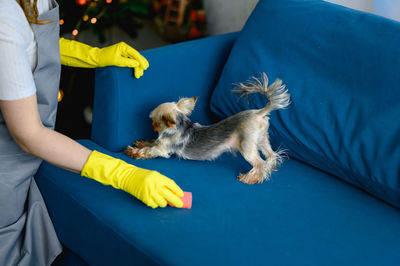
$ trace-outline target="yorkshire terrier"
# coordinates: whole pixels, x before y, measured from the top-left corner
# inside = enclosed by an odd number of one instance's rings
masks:
[[[167,102],[160,105],[151,112],[152,126],[154,131],[158,133],[158,139],[145,141],[139,140],[134,142],[135,147],[129,146],[125,149],[125,154],[135,159],[146,159],[158,157],[168,158],[173,154],[185,159],[198,160],[211,160],[216,158],[224,152],[240,151],[245,160],[251,164],[253,168],[247,173],[238,175],[238,179],[243,182],[249,184],[261,183],[269,178],[272,172],[277,170],[278,165],[282,162],[283,151],[279,150],[275,151],[271,148],[268,134],[269,124],[269,115],[271,111],[287,107],[290,103],[290,97],[281,80],[277,79],[268,87],[268,76],[263,72],[261,80],[254,77],[245,84],[239,83],[234,91],[246,97],[252,93],[261,93],[267,96],[268,102],[264,108],[260,109],[245,110],[212,125],[205,126],[192,122],[188,117],[193,110],[198,97],[182,98],[177,102]],[[265,158],[265,160],[260,156],[259,149]]]

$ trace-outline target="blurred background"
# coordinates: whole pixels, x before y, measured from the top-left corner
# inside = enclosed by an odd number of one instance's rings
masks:
[[[207,36],[227,33],[241,30],[251,12],[259,0],[57,0],[60,7],[60,26],[61,36],[67,39],[74,39],[92,46],[103,47],[124,41],[139,51],[164,46],[169,44],[202,38]],[[75,139],[89,138],[91,126],[91,109],[93,100],[94,78],[94,69],[63,67],[61,76],[58,111],[57,115],[56,130]],[[400,0],[325,0],[330,2],[366,12],[373,13],[396,20],[400,20]]]

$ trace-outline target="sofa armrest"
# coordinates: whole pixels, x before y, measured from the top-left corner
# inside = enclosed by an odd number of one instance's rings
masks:
[[[215,86],[238,33],[231,33],[226,35],[215,36],[144,51],[141,54],[148,59],[150,66],[140,79],[135,79],[132,74],[132,69],[128,68],[109,67],[97,69],[95,75],[95,86],[93,112],[93,120],[91,137],[95,142],[111,151],[120,151],[135,140],[140,139],[154,138],[149,117],[150,111],[161,103],[168,101],[175,101],[182,97],[199,96],[196,107],[192,115],[193,120],[202,123],[210,123],[210,117],[208,105],[212,91]]]

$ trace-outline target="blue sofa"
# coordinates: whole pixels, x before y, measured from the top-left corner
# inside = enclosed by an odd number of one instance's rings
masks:
[[[139,81],[133,78],[131,69],[111,67],[96,70],[94,109],[91,140],[79,140],[84,145],[145,168],[154,169],[174,179],[182,189],[193,193],[193,204],[191,210],[168,207],[152,209],[126,193],[44,163],[36,177],[58,235],[64,246],[84,264],[99,265],[399,265],[400,261],[400,75],[400,23],[318,0],[261,0],[241,32],[205,38],[142,52],[151,65]],[[248,102],[232,93],[233,83],[242,82],[265,71],[271,79],[281,78],[291,94],[292,103],[288,108],[274,112],[271,116],[270,136],[273,147],[287,149],[288,155],[278,171],[273,173],[270,181],[255,185],[244,184],[235,179],[238,173],[247,171],[251,168],[242,157],[225,154],[214,161],[190,161],[173,157],[169,159],[134,160],[124,155],[123,149],[135,140],[154,138],[148,113],[158,104],[184,97],[199,96],[191,120],[207,125],[241,110],[263,106],[267,102],[261,95],[251,95]]]

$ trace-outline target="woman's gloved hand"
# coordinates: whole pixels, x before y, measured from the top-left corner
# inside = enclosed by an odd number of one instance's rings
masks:
[[[184,193],[174,181],[164,176],[157,172],[136,167],[123,161],[93,150],[82,170],[81,175],[95,180],[105,185],[111,185],[116,188],[124,190],[137,198],[152,208],[165,207],[168,202],[179,208],[183,207],[183,201],[178,197],[183,197]]]
[[[110,66],[129,67],[134,68],[135,77],[140,78],[149,65],[148,61],[135,49],[123,42],[118,43],[104,48],[93,47],[76,41],[60,38],[60,46],[61,64],[68,66],[77,67],[90,68]]]

